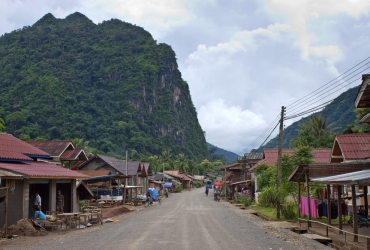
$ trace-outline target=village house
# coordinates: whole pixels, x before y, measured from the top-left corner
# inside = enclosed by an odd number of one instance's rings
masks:
[[[29,144],[36,147],[49,154],[50,154],[51,158],[48,162],[59,165],[59,164],[68,169],[73,169],[74,165],[78,165],[84,162],[88,159],[83,149],[74,147],[71,141],[30,141]]]
[[[149,181],[148,177],[152,175],[152,169],[150,163],[145,162],[133,161],[128,161],[126,169],[126,161],[107,156],[97,154],[90,156],[88,160],[82,163],[77,166],[78,171],[90,171],[89,174],[93,176],[85,182],[89,183],[95,183],[99,181],[99,177],[93,171],[100,171],[104,170],[108,172],[105,177],[106,180],[112,179],[116,180],[118,186],[125,184],[125,179],[127,179],[127,188],[130,188],[131,198],[134,197],[131,195],[145,194],[147,189],[149,188]],[[111,188],[110,186],[106,188],[109,192]],[[134,189],[136,193],[132,194],[132,189]],[[100,178],[102,181],[104,176],[100,176]]]
[[[61,191],[65,199],[65,204],[64,208],[65,212],[78,212],[78,200],[76,190],[76,183],[77,179],[83,179],[89,176],[69,170],[57,165],[44,162],[51,159],[51,155],[17,138],[10,134],[0,133],[0,174],[1,182],[0,187],[8,187],[7,208],[8,206],[7,225],[9,226],[21,219],[33,218],[34,214],[34,208],[35,192],[38,191],[42,199],[42,211],[56,211],[56,202],[57,190]],[[5,222],[3,216],[0,216],[0,227],[2,228]],[[0,197],[5,196],[4,189],[0,189]],[[0,214],[4,215],[4,206],[0,206]]]
[[[168,171],[164,171],[164,173],[174,178],[177,182],[181,183],[183,189],[186,190],[191,188],[192,181],[193,180],[184,174],[179,173],[179,171],[177,170],[166,170]]]

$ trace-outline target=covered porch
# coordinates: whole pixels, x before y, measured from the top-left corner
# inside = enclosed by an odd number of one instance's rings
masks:
[[[295,170],[288,179],[297,183],[298,187],[298,191],[299,203],[297,208],[299,221],[307,221],[307,228],[324,228],[324,233],[328,236],[330,229],[340,235],[342,235],[344,240],[348,241],[357,242],[362,241],[370,250],[370,229],[367,228],[368,224],[367,219],[369,210],[368,207],[368,187],[370,183],[370,166],[369,162],[357,162],[352,163],[316,164],[301,165],[297,166]],[[316,197],[319,199],[313,199],[310,193],[310,183],[324,184],[324,197]],[[327,218],[327,223],[323,223],[312,219],[312,217],[317,217],[317,213],[321,217],[323,213]],[[308,211],[306,212],[307,220],[301,218],[302,212],[302,207],[306,207]],[[306,200],[301,196],[302,186],[304,183],[303,188],[307,195]],[[350,220],[344,221],[344,216],[352,212],[352,216]],[[338,223],[331,222],[338,217]],[[361,233],[359,233],[359,227],[364,225],[366,226],[361,228]],[[363,210],[359,211],[361,201]],[[359,216],[366,217],[365,221]],[[362,188],[362,194],[358,191]]]

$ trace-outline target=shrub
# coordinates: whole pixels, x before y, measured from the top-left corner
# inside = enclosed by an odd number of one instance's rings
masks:
[[[244,197],[237,193],[236,195],[235,193],[235,200],[236,204],[242,204],[246,207],[251,205],[253,203],[252,199]]]
[[[264,187],[262,191],[259,195],[258,198],[259,203],[263,206],[267,207],[269,206],[276,207],[278,199],[277,196],[277,190],[276,188],[271,186],[266,186],[268,187]]]
[[[203,186],[203,183],[200,181],[194,181],[193,186],[197,188],[199,188]]]
[[[297,212],[297,206],[295,202],[289,201],[291,202],[286,202],[282,207],[281,212],[282,210],[282,215],[286,218],[284,219],[291,220],[296,219],[297,217],[296,210]]]
[[[181,192],[182,190],[182,185],[178,183],[175,183],[175,192]]]

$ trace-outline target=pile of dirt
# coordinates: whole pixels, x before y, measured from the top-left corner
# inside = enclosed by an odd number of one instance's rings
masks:
[[[131,210],[126,207],[122,206],[117,206],[119,207],[104,208],[102,212],[103,219],[104,218],[108,218],[117,216],[128,213],[132,212],[132,210]]]
[[[32,221],[28,219],[21,219],[14,224],[9,227],[8,226],[7,234],[10,235],[29,236],[42,236],[47,234],[47,231],[41,228],[37,228],[34,226]]]

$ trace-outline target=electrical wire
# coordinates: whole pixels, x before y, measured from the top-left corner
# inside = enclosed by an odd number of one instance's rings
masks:
[[[335,78],[314,91],[292,103],[286,107],[289,111],[288,115],[283,120],[288,120],[303,116],[324,109],[328,105],[333,102],[336,98],[330,100],[320,104],[313,107],[312,106],[317,103],[322,101],[326,98],[344,88],[359,80],[358,78],[348,83],[349,80],[357,76],[358,74],[370,69],[370,66],[366,68],[359,72],[356,72],[363,68],[370,63],[368,60],[370,57],[368,57],[351,68]],[[279,124],[280,122],[279,114],[268,127],[250,144],[250,148],[253,149],[258,145],[260,146],[257,149],[262,147],[269,138]],[[365,62],[365,64],[361,66]],[[354,74],[354,76],[350,76]],[[341,85],[346,84],[343,86]],[[336,85],[333,87],[331,86]],[[316,99],[321,98],[318,100]]]
[[[297,100],[289,105],[286,106],[291,108],[295,106],[297,106],[293,104],[299,103],[307,97],[308,97],[314,94],[326,86],[339,78],[340,78],[349,72],[353,69],[360,65],[364,62],[370,59],[370,57],[368,57],[362,61],[351,68],[343,73],[332,80],[325,84],[321,87],[317,89],[303,97]],[[370,62],[367,62],[365,65],[370,63]],[[329,85],[332,86],[333,84]],[[362,68],[364,66],[363,64]]]

